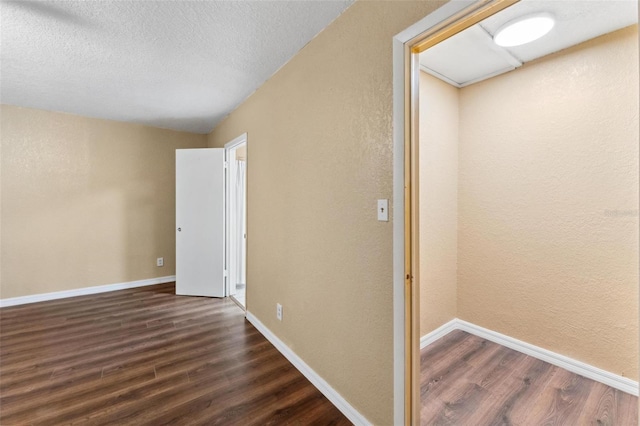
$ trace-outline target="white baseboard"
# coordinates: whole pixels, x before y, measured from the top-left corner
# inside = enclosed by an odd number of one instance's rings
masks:
[[[253,315],[247,311],[246,316],[247,320],[271,342],[300,372],[355,425],[372,425],[369,421],[353,407],[319,375],[263,324]]]
[[[479,326],[459,319],[455,319],[421,338],[421,349],[451,331],[458,329],[515,350],[577,374],[604,384],[627,393],[638,396],[639,392],[638,382],[615,374],[599,368],[554,352]],[[423,346],[422,341],[429,342]]]
[[[458,329],[457,324],[458,319],[453,319],[429,333],[421,337],[420,342],[420,349],[422,349],[439,339],[443,337],[452,331]]]
[[[160,277],[134,281],[82,288],[55,292],[24,296],[4,299],[0,299],[0,307],[5,307],[25,304],[71,297],[94,294],[113,291],[153,285],[175,281],[175,275],[170,276]]]

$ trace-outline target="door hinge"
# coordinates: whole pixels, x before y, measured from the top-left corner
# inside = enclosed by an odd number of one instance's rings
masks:
[[[228,276],[228,271],[226,270],[224,270],[224,272],[223,276],[226,277]]]
[[[228,166],[228,162],[226,161],[224,161],[224,168],[227,168]]]

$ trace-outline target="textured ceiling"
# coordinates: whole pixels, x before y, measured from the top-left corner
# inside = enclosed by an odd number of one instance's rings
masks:
[[[141,123],[160,127],[206,134],[354,1],[310,1],[6,1],[1,1],[0,99],[2,103],[115,120]]]
[[[501,12],[427,50],[420,55],[420,62],[424,70],[458,87],[462,87],[516,68],[522,64],[638,22],[638,4],[636,0],[553,0],[549,1],[533,0],[523,0]],[[492,37],[501,26],[515,18],[541,12],[550,13],[555,19],[556,23],[553,29],[545,36],[533,42],[524,45],[506,48],[498,47],[493,41]]]

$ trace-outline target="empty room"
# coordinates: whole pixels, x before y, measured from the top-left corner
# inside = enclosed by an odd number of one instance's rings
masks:
[[[637,424],[638,388],[638,52],[637,5],[631,2],[529,2],[520,2],[477,23],[419,54],[419,247],[421,366],[419,387],[421,424],[573,424]],[[548,24],[533,41],[507,39],[508,32],[521,22]]]
[[[198,425],[397,425],[438,424],[587,424],[635,424],[633,404],[637,404],[638,334],[638,67],[637,1],[611,1],[633,11],[631,20],[536,56],[509,58],[510,70],[466,85],[436,66],[454,60],[453,70],[471,73],[488,58],[460,51],[474,65],[461,64],[445,41],[419,49],[424,31],[434,34],[463,19],[489,19],[495,10],[548,4],[534,0],[394,1],[338,0],[138,1],[0,1],[0,425]],[[410,111],[427,114],[417,127],[425,137],[412,136]],[[434,65],[418,59],[440,47],[445,52]],[[539,417],[524,418],[515,407],[525,401]],[[421,91],[419,109],[412,110],[408,94]],[[570,17],[555,8],[556,30]],[[591,1],[575,1],[589,17]],[[485,39],[504,23],[485,27]],[[596,12],[595,23],[611,21]],[[573,414],[594,412],[576,422]]]

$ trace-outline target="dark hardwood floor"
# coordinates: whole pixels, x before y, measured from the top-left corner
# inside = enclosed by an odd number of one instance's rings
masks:
[[[0,309],[0,425],[48,425],[67,424],[122,425],[202,424],[211,425],[347,425],[351,423],[245,319],[243,312],[232,300],[178,296],[173,283],[5,308]]]
[[[630,426],[638,424],[638,398],[555,366],[462,331],[456,330],[423,349],[421,353],[421,425],[468,425],[472,426],[493,425],[566,425],[571,426],[594,425],[609,425]]]

